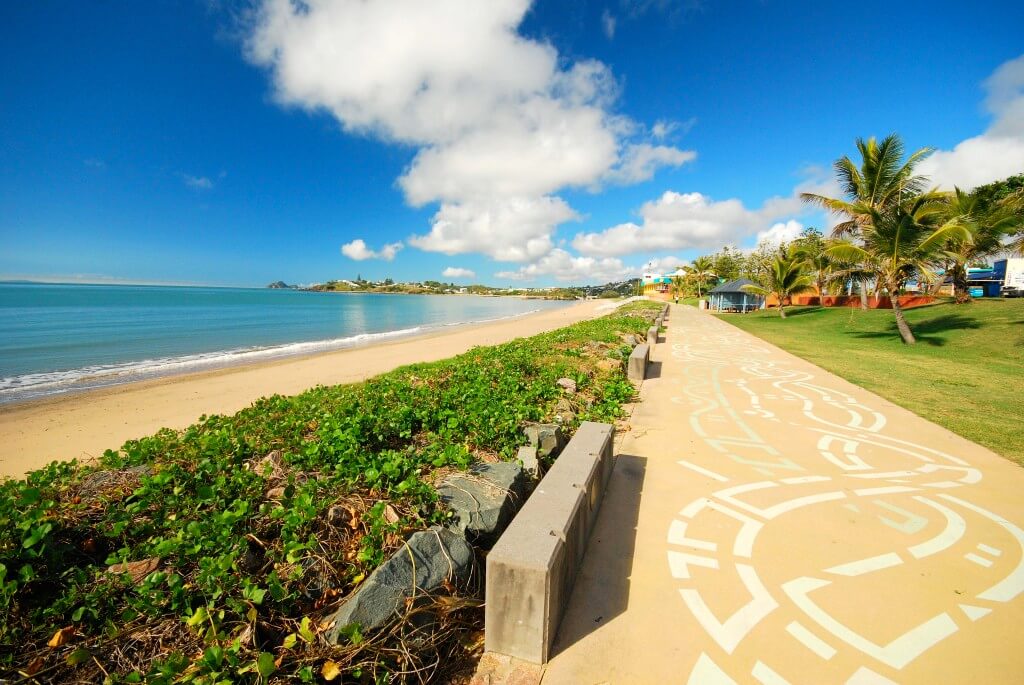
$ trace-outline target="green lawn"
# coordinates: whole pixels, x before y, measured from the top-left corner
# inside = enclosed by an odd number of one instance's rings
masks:
[[[809,307],[787,308],[788,319],[782,320],[774,309],[743,315],[718,315],[724,320],[917,413],[1024,466],[1024,391],[1024,300],[985,299],[965,305],[942,303],[907,311],[907,318],[919,342],[914,347],[901,344],[891,311]]]

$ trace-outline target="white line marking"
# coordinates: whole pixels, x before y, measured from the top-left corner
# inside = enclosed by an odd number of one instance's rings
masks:
[[[991,609],[980,607],[964,604],[959,604],[959,606],[971,621],[976,621],[993,611]]]
[[[902,564],[903,560],[895,553],[889,553],[858,560],[826,569],[825,571],[832,574],[852,577],[866,574]]]
[[[923,496],[915,496],[914,499],[933,508],[942,513],[946,520],[946,526],[940,534],[925,542],[910,547],[909,551],[917,560],[940,552],[952,546],[962,538],[966,530],[966,522],[958,513]]]
[[[706,653],[701,653],[687,681],[687,685],[737,685],[736,681],[731,678],[718,666],[711,659]]]
[[[675,545],[687,547],[713,552],[717,551],[717,543],[687,537],[687,523],[677,520],[673,520],[670,526],[668,534],[668,542]]]
[[[851,678],[846,681],[845,685],[899,685],[895,682],[885,677],[866,667],[860,667]]]
[[[806,647],[824,660],[830,660],[836,653],[835,649],[810,631],[799,622],[793,621],[786,627],[786,631]]]
[[[740,556],[748,558],[752,557],[752,550],[755,539],[763,527],[762,523],[740,512],[735,511],[718,503],[712,502],[708,504],[708,508],[712,510],[735,519],[741,523],[741,528],[734,541],[733,552],[736,556]]]
[[[802,477],[794,477],[781,479],[780,482],[788,484],[798,484],[830,481],[831,477],[821,476],[804,476]]]
[[[761,661],[757,661],[752,671],[752,676],[763,685],[791,685],[788,681]]]
[[[726,477],[707,469],[692,463],[684,460],[679,460],[677,463],[700,474],[721,482],[728,482],[729,478]]]
[[[990,555],[997,557],[1001,556],[1002,552],[998,549],[982,543],[977,544],[977,549]]]
[[[789,511],[814,504],[847,498],[844,492],[835,491],[800,497],[775,505],[760,512],[766,519],[773,519],[780,515]]]
[[[874,500],[872,503],[879,507],[900,515],[904,517],[904,521],[898,521],[884,516],[878,515],[877,517],[883,524],[903,533],[910,535],[914,534],[924,529],[928,523],[928,519],[924,517],[881,500]]]
[[[763,619],[779,606],[761,582],[753,567],[743,564],[735,564],[741,580],[753,598],[723,622],[719,621],[706,604],[698,591],[693,589],[680,589],[681,595],[695,617],[705,630],[730,656],[741,640]]]
[[[904,486],[889,486],[887,487],[867,488],[854,490],[854,493],[859,496],[868,496],[875,495],[892,494],[919,491],[920,488]]]
[[[1000,582],[977,596],[981,599],[1002,602],[1009,602],[1024,590],[1024,555],[1016,568]],[[1024,550],[1024,531],[1000,516],[954,496],[940,493],[939,497],[959,504],[995,522],[1007,530],[1017,541]]]
[[[942,613],[908,631],[885,646],[879,646],[853,631],[819,607],[808,597],[809,593],[830,585],[831,581],[807,577],[802,577],[784,584],[782,588],[795,604],[823,628],[853,647],[874,658],[896,669],[901,669],[937,643],[956,632],[958,628],[955,622],[946,613]]]
[[[988,559],[979,556],[973,553],[968,553],[964,555],[967,560],[984,567],[988,568],[992,566],[993,562]]]
[[[688,566],[691,565],[714,569],[719,569],[719,565],[716,559],[674,551],[668,551],[668,559],[671,573],[674,578],[681,579],[690,579],[690,575]]]

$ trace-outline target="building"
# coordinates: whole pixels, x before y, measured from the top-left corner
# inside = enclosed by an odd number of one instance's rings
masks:
[[[759,295],[745,291],[742,286],[755,285],[750,279],[740,278],[720,285],[712,289],[709,293],[709,309],[717,311],[744,313],[764,307],[764,298]]]
[[[642,292],[645,296],[666,301],[671,300],[673,296],[672,284],[675,277],[685,277],[686,273],[680,268],[673,273],[666,275],[651,273],[644,273],[642,279]]]

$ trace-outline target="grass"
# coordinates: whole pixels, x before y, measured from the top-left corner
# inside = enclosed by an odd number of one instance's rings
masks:
[[[314,682],[323,672],[338,673],[348,682],[443,681],[478,649],[481,614],[471,588],[451,588],[453,595],[414,609],[429,616],[426,627],[403,622],[373,634],[347,633],[347,644],[331,647],[321,637],[325,620],[409,534],[446,521],[450,514],[439,504],[434,484],[441,476],[479,460],[514,459],[525,422],[564,417],[570,434],[582,420],[612,421],[635,393],[622,368],[629,349],[622,335],[645,332],[660,304],[633,303],[606,317],[492,347],[479,347],[452,359],[403,367],[360,384],[318,387],[292,397],[270,396],[231,416],[210,416],[181,431],[165,430],[104,453],[97,466],[58,461],[19,480],[0,481],[0,676],[21,682],[188,683]],[[561,376],[576,380],[577,393],[568,398],[556,383]]]
[[[743,315],[718,315],[724,320],[875,393],[1024,466],[1024,396],[1018,384],[1024,379],[1024,299],[983,299],[964,305],[941,303],[906,311],[906,317],[919,343],[907,347],[899,339],[891,311],[811,307],[787,308],[787,319],[781,320],[775,309]]]

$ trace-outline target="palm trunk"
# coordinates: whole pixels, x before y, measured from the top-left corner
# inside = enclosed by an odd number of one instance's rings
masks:
[[[896,321],[898,331],[902,339],[905,344],[915,344],[916,340],[910,328],[905,319],[903,311],[894,288],[889,288],[892,305]]]
[[[957,265],[953,268],[953,274],[954,301],[958,304],[963,304],[971,302],[966,270],[963,265]]]
[[[867,289],[868,283],[867,279],[863,278],[862,277],[860,287],[860,304],[862,310],[868,310],[868,296]]]

